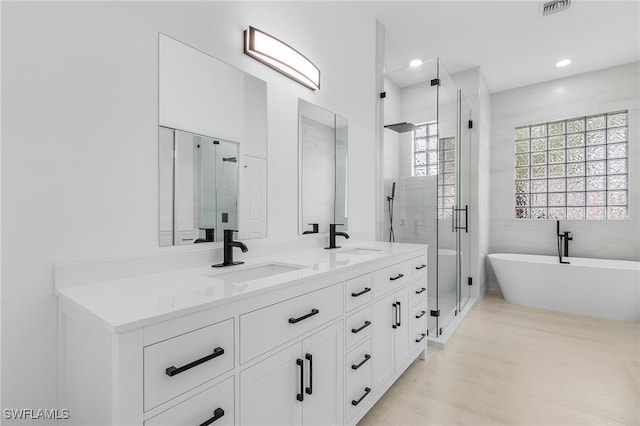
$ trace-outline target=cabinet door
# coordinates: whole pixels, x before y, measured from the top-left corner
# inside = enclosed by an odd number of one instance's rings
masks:
[[[373,307],[372,324],[372,336],[371,334],[372,345],[373,390],[374,390],[391,378],[394,372],[394,328],[396,317],[394,295],[392,294],[374,303]]]
[[[398,326],[394,330],[394,336],[395,364],[396,368],[406,363],[411,354],[410,335],[411,327],[410,314],[412,307],[410,304],[412,286],[408,286],[403,289],[398,291],[394,294],[394,298],[397,305],[399,322]]]
[[[302,344],[302,357],[305,363],[304,372],[305,377],[304,381],[305,391],[303,407],[303,422],[304,426],[315,425],[343,425],[342,397],[343,384],[343,359],[344,353],[342,331],[343,326],[340,322],[313,335],[304,340]]]
[[[282,351],[275,354],[263,361],[241,372],[240,377],[240,425],[257,425],[292,426],[302,424],[302,416],[303,402],[299,401],[297,396],[300,392],[301,376],[301,367],[296,363],[301,354],[301,343],[293,345]],[[308,364],[304,363],[305,371]]]

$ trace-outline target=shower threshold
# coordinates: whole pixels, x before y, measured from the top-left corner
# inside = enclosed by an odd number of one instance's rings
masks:
[[[464,319],[467,315],[476,305],[477,299],[473,298],[466,303],[465,307],[449,324],[443,331],[441,335],[437,337],[427,336],[428,345],[440,348],[445,348],[448,343],[451,339],[454,336],[455,332],[462,323]]]

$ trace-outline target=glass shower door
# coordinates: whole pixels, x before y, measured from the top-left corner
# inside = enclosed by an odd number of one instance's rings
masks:
[[[442,63],[438,60],[438,101],[438,135],[439,147],[438,151],[437,226],[437,262],[437,310],[438,332],[436,336],[440,335],[456,316],[459,297],[457,252],[458,244],[455,220],[456,216],[456,205],[458,196],[457,183],[459,146],[458,105],[458,90]]]
[[[471,119],[471,110],[463,93],[459,90],[459,138],[457,162],[457,190],[458,220],[457,267],[459,295],[458,304],[458,312],[462,311],[470,299],[471,292],[471,288],[468,280],[470,276],[470,236],[469,229],[470,181],[469,175],[470,165],[470,151],[471,131],[470,127]]]

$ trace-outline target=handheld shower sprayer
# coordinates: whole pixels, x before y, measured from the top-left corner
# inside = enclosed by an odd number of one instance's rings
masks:
[[[390,229],[389,238],[390,242],[394,242],[395,238],[393,228],[393,205],[395,196],[395,192],[396,182],[392,183],[391,195],[387,197],[389,212],[390,225]]]

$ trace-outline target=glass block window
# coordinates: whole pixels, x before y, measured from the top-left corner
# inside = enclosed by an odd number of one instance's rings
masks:
[[[614,220],[628,219],[628,110],[515,128],[515,181],[514,210],[515,218],[529,219]]]
[[[413,145],[413,176],[437,176],[437,185],[438,219],[452,218],[452,208],[455,204],[456,196],[455,186],[456,180],[456,163],[455,138],[448,138],[438,139],[438,127],[436,123],[427,123],[417,126],[413,134],[414,138]]]

